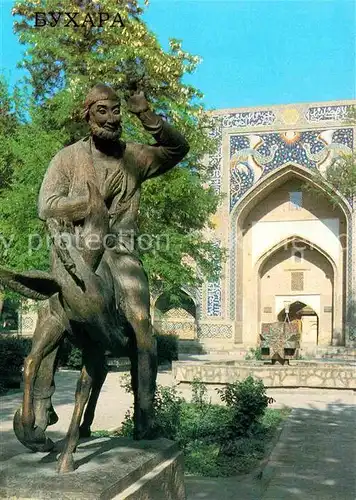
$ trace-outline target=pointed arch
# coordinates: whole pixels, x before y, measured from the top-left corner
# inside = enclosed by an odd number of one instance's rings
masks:
[[[290,179],[294,178],[298,178],[312,185],[322,192],[327,197],[329,197],[328,190],[329,185],[326,180],[323,183],[317,175],[312,170],[292,162],[274,170],[261,178],[242,196],[231,212],[231,221],[233,225],[239,219],[242,223],[248,212],[255,206],[259,199],[264,197],[273,191],[279,186],[282,185]],[[352,213],[352,207],[346,198],[341,194],[335,191],[335,193],[338,203],[346,218],[350,218]]]
[[[325,258],[330,264],[333,270],[334,278],[336,277],[338,272],[336,264],[333,258],[324,250],[320,246],[304,237],[296,234],[283,239],[279,242],[266,251],[260,256],[255,264],[255,271],[258,275],[266,262],[269,259],[282,248],[287,245],[294,242],[302,243],[312,248],[317,250],[320,254],[324,256]]]
[[[235,321],[235,342],[239,343],[243,341],[244,332],[246,328],[246,316],[244,303],[246,299],[243,291],[244,273],[243,268],[244,264],[243,258],[244,224],[247,216],[256,205],[289,180],[298,179],[317,188],[326,198],[330,198],[328,181],[323,182],[312,170],[294,163],[290,163],[276,169],[260,178],[240,199],[231,212],[230,219],[229,245],[230,251],[230,268],[229,279],[230,301],[230,319]],[[347,273],[351,273],[352,249],[352,207],[346,198],[339,193],[335,193],[337,198],[337,207],[345,220],[346,226],[345,230],[346,242],[346,260],[344,264]],[[334,272],[334,283],[336,273],[339,273],[339,281],[345,284],[346,294],[350,285],[349,276],[345,276],[346,280],[341,277],[342,270],[338,268],[339,264],[335,262],[325,251],[313,242],[308,242],[324,256],[331,265]],[[250,329],[254,331],[258,324],[253,320]],[[296,234],[288,237],[291,239],[298,238],[303,241],[303,238]],[[343,321],[338,319],[338,325]],[[282,245],[287,243],[283,241]],[[338,283],[340,294],[340,287]]]
[[[295,178],[303,180],[319,189],[326,197],[329,197],[327,189],[329,183],[325,182],[320,182],[320,178],[315,175],[312,170],[292,162],[291,162],[276,169],[260,178],[240,199],[233,209],[230,215],[230,228],[229,237],[230,259],[230,280],[229,284],[230,296],[230,319],[239,321],[242,319],[235,316],[235,309],[237,292],[236,291],[236,282],[239,278],[239,274],[237,271],[239,256],[236,255],[237,251],[241,245],[241,239],[244,221],[249,213],[257,204],[261,200],[291,179]],[[352,254],[352,207],[345,197],[339,193],[336,193],[338,204],[345,217],[347,225],[346,233],[348,242],[347,247],[347,268],[351,270]]]

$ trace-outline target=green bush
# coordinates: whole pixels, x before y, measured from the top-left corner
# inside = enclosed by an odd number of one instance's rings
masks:
[[[229,408],[219,405],[208,404],[201,406],[191,403],[184,402],[181,407],[180,416],[180,420],[175,439],[180,445],[184,449],[188,446],[190,442],[203,440],[205,442],[210,443],[214,442],[218,444],[222,441],[227,428],[231,425],[232,414]]]
[[[206,386],[200,379],[195,377],[193,380],[191,385],[192,389],[192,403],[200,406],[201,407],[208,403],[207,396],[207,388]]]
[[[62,344],[59,350],[58,357],[58,362],[59,366],[67,367],[67,368],[79,370],[82,368],[82,353],[80,349],[74,345],[66,338]]]
[[[256,425],[268,406],[269,399],[266,395],[266,389],[262,380],[256,380],[250,376],[243,381],[228,384],[222,389],[216,389],[222,401],[232,410],[233,418],[227,437],[228,440],[231,436],[242,436],[247,433],[251,426]]]
[[[155,335],[157,342],[157,349],[158,365],[162,364],[166,362],[171,362],[174,360],[178,360],[178,336],[169,334],[157,334]]]
[[[158,385],[156,391],[154,401],[154,407],[156,432],[157,436],[175,440],[178,434],[180,423],[180,419],[182,408],[184,401],[179,395],[175,387],[165,387]],[[133,410],[131,409],[126,412],[123,424],[117,434],[128,437],[133,437]],[[132,393],[131,383],[129,374],[123,378],[121,385],[127,393]]]
[[[215,477],[250,472],[264,456],[266,441],[271,438],[282,419],[287,415],[275,410],[266,410],[268,402],[263,383],[248,376],[246,380],[232,384],[219,391],[221,398],[227,405],[215,405],[208,401],[206,386],[199,379],[194,379],[192,403],[187,403],[178,393],[176,388],[157,386],[154,406],[157,436],[176,441],[184,452],[186,471],[192,474]],[[133,411],[129,410],[121,427],[115,434],[129,437],[133,437]],[[132,392],[128,375],[122,385],[127,392]]]
[[[74,346],[73,346],[69,355],[67,363],[68,368],[74,369],[77,370],[81,370],[82,366],[82,351],[78,348]]]
[[[32,343],[30,339],[18,337],[6,337],[0,336],[0,377],[4,377],[11,374],[20,373],[25,359],[30,352]]]

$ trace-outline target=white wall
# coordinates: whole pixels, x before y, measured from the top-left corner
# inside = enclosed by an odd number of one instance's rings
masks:
[[[263,254],[276,245],[289,237],[296,235],[316,245],[327,253],[333,259],[335,263],[338,263],[342,248],[339,239],[339,218],[329,218],[331,219],[290,221],[269,221],[253,223],[252,232],[252,264],[254,265]]]

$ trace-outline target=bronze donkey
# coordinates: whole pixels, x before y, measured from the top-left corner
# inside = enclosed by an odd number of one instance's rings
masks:
[[[46,221],[53,242],[52,255],[52,273],[37,271],[18,273],[0,268],[0,282],[7,287],[29,298],[47,301],[39,313],[32,349],[24,364],[24,386],[23,405],[16,413],[14,419],[14,430],[18,438],[25,446],[34,451],[50,451],[55,444],[45,435],[46,427],[56,422],[58,418],[53,409],[50,397],[54,390],[53,375],[53,360],[65,336],[70,336],[83,350],[83,367],[77,385],[74,411],[63,449],[60,455],[57,468],[58,472],[74,471],[73,455],[80,436],[89,436],[95,408],[99,393],[106,376],[105,351],[111,351],[117,356],[129,354],[133,363],[136,356],[131,356],[135,348],[135,343],[128,332],[123,333],[116,307],[114,286],[106,263],[103,258],[105,237],[108,233],[109,223],[108,210],[95,184],[88,183],[89,195],[89,212],[81,227],[74,227],[72,223],[53,219]],[[43,388],[47,390],[51,384],[53,390],[48,393],[47,399],[43,398]],[[134,392],[137,385],[132,368],[132,380]],[[85,406],[88,401],[81,427],[80,425]],[[36,400],[36,390],[42,397]]]

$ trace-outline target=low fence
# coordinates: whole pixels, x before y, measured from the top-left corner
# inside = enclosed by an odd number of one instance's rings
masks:
[[[348,363],[343,364],[328,362],[317,362],[297,361],[290,365],[272,365],[261,362],[237,361],[223,361],[219,362],[201,361],[174,361],[172,365],[172,373],[175,383],[190,383],[196,378],[207,384],[224,384],[243,380],[249,376],[262,379],[266,387],[300,387],[342,389],[356,389],[356,364]]]

